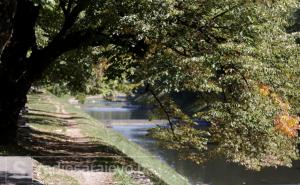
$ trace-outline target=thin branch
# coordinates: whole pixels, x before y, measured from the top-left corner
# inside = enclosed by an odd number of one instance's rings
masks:
[[[166,116],[170,126],[172,132],[175,138],[174,126],[173,122],[171,121],[171,117],[167,110],[165,108],[163,104],[155,93],[150,87],[150,85],[147,85],[147,88],[146,88],[153,96],[158,103],[161,109],[162,109]]]
[[[211,22],[224,15],[231,11],[240,6],[240,4],[236,4],[238,5],[235,5],[224,11],[219,14],[218,14],[215,16],[210,20]]]
[[[245,82],[248,88],[250,87],[250,86],[247,79],[243,73],[242,75],[242,73],[237,67],[233,66],[231,66],[242,78]]]

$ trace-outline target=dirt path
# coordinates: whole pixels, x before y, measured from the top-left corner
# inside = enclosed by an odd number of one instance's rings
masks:
[[[105,172],[85,171],[68,171],[69,175],[76,179],[80,184],[87,185],[113,185],[113,174],[110,172]],[[64,117],[67,118],[67,124],[68,126],[66,132],[66,136],[70,137],[74,142],[79,144],[79,151],[78,155],[80,155],[80,150],[85,151],[86,151],[86,148],[82,145],[87,142],[88,142],[88,139],[84,137],[81,133],[79,128],[76,127],[76,122],[70,119],[71,115],[67,113],[62,105],[61,104],[60,109],[62,114],[66,116]],[[90,153],[92,157],[93,156],[95,155],[94,153]],[[73,147],[77,147],[75,144]],[[76,153],[73,154],[76,155]]]
[[[46,171],[50,174],[45,176],[53,176],[53,174],[57,174],[74,179],[81,185],[114,185],[113,174],[112,172],[105,172],[98,169],[94,169],[93,167],[101,157],[109,154],[102,151],[95,145],[91,143],[88,138],[84,137],[77,125],[77,122],[73,119],[73,115],[69,113],[65,110],[64,106],[59,103],[53,102],[50,97],[46,97],[48,103],[56,109],[55,112],[39,112],[38,110],[30,111],[31,114],[41,116],[47,116],[60,121],[63,126],[59,127],[51,133],[47,132],[39,133],[38,138],[32,139],[39,141],[35,144],[36,150],[40,151],[43,150],[48,152],[51,151],[55,153],[44,153],[41,158],[36,160],[39,162],[36,166],[35,178],[45,184],[62,185],[75,184],[68,182],[69,180],[65,179],[64,182],[59,180],[51,182],[51,178],[46,180],[41,169],[49,167]],[[57,166],[57,163],[65,167],[56,167],[52,168],[48,166]],[[50,140],[49,136],[54,137]],[[39,136],[44,135],[45,137]]]

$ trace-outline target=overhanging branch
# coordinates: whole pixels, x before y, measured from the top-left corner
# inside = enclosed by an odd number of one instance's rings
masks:
[[[147,85],[146,90],[150,92],[155,99],[159,105],[161,109],[162,109],[166,116],[172,132],[175,138],[176,138],[176,136],[174,130],[174,125],[172,121],[171,122],[171,117],[169,113],[166,109],[163,104],[160,100],[156,94],[150,87],[150,85]]]

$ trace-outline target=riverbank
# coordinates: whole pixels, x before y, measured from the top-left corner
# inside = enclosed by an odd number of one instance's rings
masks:
[[[126,169],[133,171],[140,171],[144,174],[143,178],[151,177],[144,182],[152,181],[155,184],[188,184],[186,180],[167,165],[163,163],[137,145],[133,143],[114,131],[106,127],[106,125],[94,119],[80,110],[71,105],[63,98],[58,98],[49,93],[28,95],[28,100],[29,112],[26,117],[29,127],[22,128],[19,147],[0,151],[0,155],[10,155],[14,153],[18,150],[18,154],[35,156],[34,173],[35,179],[43,184],[118,184],[110,168]]]
[[[81,110],[67,103],[67,98],[60,98],[57,100],[66,105],[66,110],[71,113],[75,114],[86,119],[79,120],[81,124],[78,125],[83,135],[90,137],[92,141],[101,141],[110,145],[114,147],[128,157],[134,161],[139,167],[143,169],[142,171],[149,176],[153,177],[159,185],[159,182],[172,185],[182,185],[189,184],[186,178],[182,176],[164,162],[160,161],[158,158],[135,143],[132,142],[117,132],[109,128],[107,128],[105,123],[100,122],[94,118],[89,115],[85,113]]]

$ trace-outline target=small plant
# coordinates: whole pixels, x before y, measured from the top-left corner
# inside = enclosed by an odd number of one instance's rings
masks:
[[[117,168],[114,173],[114,178],[117,184],[118,185],[135,185],[135,183],[134,183],[132,178],[127,174],[127,172],[120,168]]]

